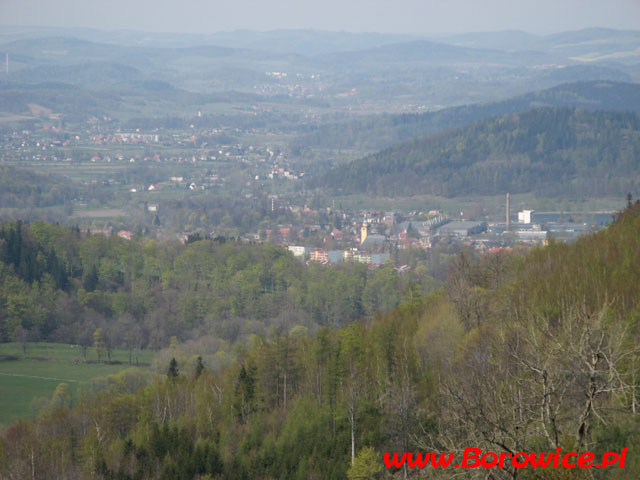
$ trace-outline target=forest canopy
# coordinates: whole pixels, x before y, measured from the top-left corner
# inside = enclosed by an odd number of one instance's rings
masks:
[[[544,197],[575,196],[586,198],[619,194],[619,192],[636,191],[640,185],[638,174],[640,154],[640,118],[632,113],[593,112],[566,108],[542,108],[481,121],[469,126],[416,139],[363,158],[329,172],[320,183],[324,186],[342,192],[364,192],[381,196],[403,196],[419,194],[430,194],[450,197],[470,195],[494,195],[506,192],[517,193],[531,192]]]
[[[390,266],[372,270],[359,263],[333,267],[316,264],[306,266],[284,248],[271,244],[245,245],[220,237],[195,241],[185,245],[175,242],[128,240],[40,222],[30,224],[10,221],[0,226],[0,335],[2,341],[16,340],[16,329],[27,331],[31,339],[90,345],[95,328],[102,328],[111,347],[160,349],[169,345],[172,336],[185,341],[209,333],[231,343],[247,339],[250,334],[265,334],[272,325],[288,329],[298,325],[313,330],[322,326],[341,326],[365,316],[394,308],[415,288],[423,292],[438,284],[422,270],[401,276]]]
[[[72,409],[64,401],[34,413],[32,421],[18,421],[0,439],[0,473],[11,478],[46,478],[50,476],[86,475],[101,478],[363,478],[386,478],[419,472],[384,470],[381,465],[383,451],[461,451],[468,446],[494,452],[563,451],[595,452],[628,450],[626,469],[572,470],[572,478],[636,478],[639,472],[640,426],[637,415],[638,340],[640,253],[640,203],[634,204],[610,228],[569,245],[555,242],[524,255],[499,252],[476,258],[461,253],[452,264],[446,289],[426,297],[411,295],[398,308],[368,321],[355,321],[338,329],[320,328],[313,337],[298,328],[256,336],[229,366],[207,370],[198,358],[185,357],[176,346],[164,372],[141,383],[127,371],[95,384]],[[490,470],[496,479],[541,479],[539,469],[514,470],[509,467]],[[423,469],[420,473],[428,478],[456,478],[456,469]],[[567,479],[565,469],[544,470],[544,479]],[[469,470],[469,478],[485,478],[487,471]],[[274,260],[282,257],[269,250],[260,253]],[[199,242],[189,254],[212,246]]]

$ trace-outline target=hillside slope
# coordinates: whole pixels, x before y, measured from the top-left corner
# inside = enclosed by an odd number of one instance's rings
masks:
[[[490,471],[496,480],[630,479],[639,477],[640,423],[637,413],[638,343],[640,248],[640,203],[636,203],[610,228],[569,245],[555,243],[523,255],[500,252],[475,259],[463,254],[454,260],[447,290],[427,298],[411,295],[403,306],[369,321],[351,323],[338,330],[318,329],[312,337],[299,328],[258,337],[227,366],[217,367],[205,344],[194,342],[172,346],[157,356],[158,372],[153,380],[130,371],[96,382],[83,398],[72,401],[59,394],[33,405],[33,421],[18,421],[0,435],[0,475],[7,478],[76,478],[91,467],[100,478],[309,478],[326,479],[403,477],[401,469],[384,470],[383,452],[453,452],[450,456],[461,457],[464,448],[477,448],[495,455],[518,452],[588,452],[598,466],[604,452],[627,452],[624,470],[617,464],[589,476],[590,470],[547,469],[515,468],[510,460]],[[461,478],[456,468],[425,469],[441,479]],[[486,479],[487,470],[477,468],[464,478]]]
[[[292,143],[298,147],[314,147],[340,149],[359,149],[366,152],[380,150],[401,142],[454,127],[458,127],[495,116],[526,111],[533,108],[546,107],[573,107],[594,110],[632,112],[640,113],[640,84],[608,81],[588,81],[584,82],[568,83],[544,90],[529,93],[499,102],[467,105],[417,114],[381,115],[368,117],[320,126],[314,131],[296,138]],[[540,73],[541,77],[548,77],[559,73]],[[589,67],[595,69],[600,67]]]
[[[549,196],[570,195],[588,196],[609,195],[623,195],[630,191],[636,191],[640,185],[638,170],[640,163],[640,119],[633,113],[591,112],[583,110],[560,108],[543,108],[486,120],[455,130],[423,137],[366,157],[331,171],[322,179],[321,184],[342,193],[363,192],[386,196],[424,194],[459,196],[470,194],[492,195],[507,192],[521,193],[528,192]]]

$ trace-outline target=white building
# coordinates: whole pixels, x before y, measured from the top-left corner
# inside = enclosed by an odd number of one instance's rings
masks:
[[[296,257],[302,257],[310,253],[310,249],[309,247],[301,246],[288,246],[288,250],[292,252]]]
[[[521,224],[531,224],[533,219],[533,216],[535,212],[534,210],[524,210],[519,212],[518,213],[518,222]]]

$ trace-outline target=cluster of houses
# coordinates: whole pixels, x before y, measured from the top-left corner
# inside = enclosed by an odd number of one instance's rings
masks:
[[[425,221],[424,215],[403,218],[394,212],[383,213],[374,211],[360,212],[359,235],[354,234],[353,227],[348,228],[348,233],[334,228],[325,240],[333,239],[344,247],[340,249],[320,248],[289,244],[285,241],[279,242],[292,252],[294,256],[325,264],[339,264],[345,262],[363,263],[372,266],[378,266],[387,262],[393,251],[405,249],[422,249],[427,252],[438,242],[457,242],[482,252],[489,252],[518,245],[546,244],[549,237],[554,237],[567,241],[571,241],[583,234],[591,232],[603,227],[608,217],[605,212],[599,215],[599,219],[585,222],[567,221],[557,214],[544,213],[536,216],[534,210],[523,210],[518,213],[518,222],[454,221],[438,211],[430,211]],[[284,240],[290,235],[291,227],[278,230]]]
[[[153,134],[134,132],[132,133],[128,133],[98,134],[91,136],[92,141],[99,144],[141,144],[158,143],[160,139],[159,134]]]
[[[373,266],[379,266],[384,264],[390,257],[390,253],[372,253],[353,248],[345,250],[327,250],[325,249],[291,245],[287,247],[296,257],[307,258],[311,261],[326,264],[338,264],[346,262],[352,262],[365,264]]]
[[[407,220],[398,222],[399,216],[396,212],[381,213],[383,212],[368,211],[359,213],[363,221],[358,225],[359,237],[351,231],[347,233],[341,230],[334,228],[326,239],[348,245],[342,249],[315,248],[301,245],[285,245],[294,256],[325,264],[338,264],[346,262],[360,263],[375,267],[385,264],[391,256],[391,252],[395,249],[422,249],[426,251],[431,247],[431,238],[435,228],[449,221],[441,212],[435,212],[425,221]],[[379,233],[384,230],[385,234]]]

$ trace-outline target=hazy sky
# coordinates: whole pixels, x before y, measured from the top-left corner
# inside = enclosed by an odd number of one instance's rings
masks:
[[[439,33],[519,29],[534,33],[548,33],[597,26],[625,29],[640,29],[640,0],[0,0],[0,23],[6,25],[29,25],[101,28],[106,30],[123,29],[154,31],[208,33],[240,29],[269,30],[281,28],[306,28],[360,32],[367,31],[407,33]]]

